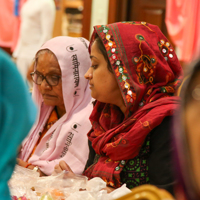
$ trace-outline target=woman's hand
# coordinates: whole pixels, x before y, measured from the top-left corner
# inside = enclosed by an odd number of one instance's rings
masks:
[[[59,162],[59,164],[55,165],[53,175],[59,174],[60,173],[64,170],[69,172],[70,175],[74,175],[73,171],[71,169],[67,164],[66,162],[62,160],[62,161]]]
[[[55,165],[53,174],[51,175],[56,175],[60,173],[64,170],[68,172],[70,172],[66,174],[65,178],[73,176],[75,176],[75,175],[69,166],[66,162],[62,160],[62,161],[59,162],[59,164]],[[115,190],[115,188],[107,186],[107,187],[102,190],[106,190],[108,194],[109,193],[110,193]]]
[[[17,158],[17,164],[22,167],[32,170],[35,168],[33,167],[37,167],[33,165],[28,163],[29,162],[26,162],[21,159]],[[37,172],[41,173],[40,174],[40,178],[42,176],[46,176],[46,174],[45,174],[38,168]]]
[[[107,186],[107,187],[102,190],[106,190],[108,194],[109,193],[110,193],[115,190],[115,188]]]
[[[21,159],[17,158],[17,164],[20,166],[25,168],[26,167],[28,163],[24,161]]]

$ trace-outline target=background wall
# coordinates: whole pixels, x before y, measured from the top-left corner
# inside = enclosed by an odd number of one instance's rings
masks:
[[[100,25],[107,24],[108,22],[108,16],[109,4],[109,0],[95,0],[95,1],[93,0],[92,3],[91,19],[90,28],[90,37],[93,30],[93,26],[96,25]]]

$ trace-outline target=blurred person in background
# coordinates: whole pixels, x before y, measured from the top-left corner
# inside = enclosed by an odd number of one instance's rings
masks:
[[[200,25],[199,27],[200,21],[200,1],[198,0],[166,0],[166,12],[165,21],[167,28],[168,34],[173,43],[176,47],[176,51],[178,52],[178,57],[181,62],[182,62],[183,66],[184,67],[187,63],[187,65],[191,62],[197,59],[200,55]]]
[[[22,8],[24,4],[27,0],[14,0],[14,11],[15,21],[13,27],[14,25],[13,30],[14,30],[13,39],[13,43],[11,49],[12,53],[15,49],[18,41],[20,28],[21,20],[20,14],[21,12],[21,8]]]
[[[56,9],[54,0],[27,0],[23,5],[20,14],[21,21],[20,28],[19,36],[18,40],[17,45],[12,55],[16,62],[18,68],[25,81],[26,79],[28,69],[32,63],[35,55],[39,48],[48,40],[53,37],[52,36],[53,31]]]

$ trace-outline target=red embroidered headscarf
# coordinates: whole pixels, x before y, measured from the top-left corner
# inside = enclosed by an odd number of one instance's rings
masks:
[[[90,45],[94,42],[96,34],[100,37],[105,47],[111,65],[120,89],[127,110],[124,115],[117,106],[103,103],[97,101],[90,117],[93,129],[88,134],[89,139],[92,143],[92,146],[100,158],[83,173],[90,178],[98,176],[107,182],[108,185],[115,187],[121,186],[120,179],[120,173],[127,160],[131,159],[138,155],[148,133],[162,122],[165,117],[172,115],[179,102],[179,98],[174,95],[182,79],[182,69],[176,56],[173,48],[157,26],[149,24],[145,22],[120,22],[102,26],[95,26]]]

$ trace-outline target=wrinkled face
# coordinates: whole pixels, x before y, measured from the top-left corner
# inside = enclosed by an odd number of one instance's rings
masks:
[[[38,86],[39,92],[40,92],[43,98],[45,104],[51,106],[57,106],[61,108],[64,107],[63,95],[62,90],[62,82],[60,77],[58,84],[59,85],[54,86],[50,86],[46,81],[45,78],[40,86],[39,84]],[[42,52],[44,53],[39,54],[36,68],[36,72],[41,74],[45,76],[48,75],[52,75],[61,76],[61,70],[59,64],[53,54],[46,52]]]
[[[189,92],[191,94],[191,98],[189,98],[188,102],[186,105],[184,114],[184,119],[187,136],[188,140],[190,153],[191,157],[192,165],[193,170],[195,179],[199,189],[200,191],[200,156],[199,158],[200,152],[200,73],[198,73],[194,80],[192,82]]]
[[[86,73],[85,76],[86,79],[89,79],[89,81],[91,92],[91,96],[97,100],[104,103],[109,103],[117,105],[120,103],[123,103],[122,96],[117,82],[115,77],[113,73],[111,73],[108,69],[108,64],[105,59],[104,57],[98,48],[96,41],[95,40],[91,48],[91,56],[90,54],[92,65]]]

